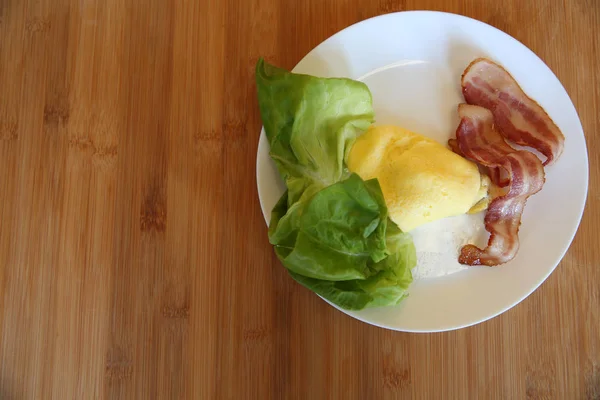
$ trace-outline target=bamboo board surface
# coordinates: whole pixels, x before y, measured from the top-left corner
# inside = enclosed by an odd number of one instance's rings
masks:
[[[0,399],[243,399],[317,398],[510,399],[600,399],[600,2],[593,0],[546,1],[412,0],[195,0],[0,0]],[[291,69],[306,53],[329,36],[351,24],[382,13],[419,8],[448,11],[473,17],[506,31],[537,53],[559,77],[575,104],[585,129],[590,158],[590,188],[586,211],[575,241],[559,267],[539,289],[515,308],[481,325],[453,332],[426,335],[392,332],[363,324],[340,313],[292,281],[273,255],[259,206],[254,171],[260,123],[253,77],[254,64],[259,56]]]

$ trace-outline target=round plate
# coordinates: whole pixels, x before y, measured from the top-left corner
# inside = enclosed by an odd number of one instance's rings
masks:
[[[356,312],[342,311],[364,322],[398,331],[429,332],[450,330],[468,326],[487,320],[511,308],[533,292],[551,273],[565,254],[577,230],[585,204],[588,182],[587,152],[583,130],[576,111],[566,91],[550,69],[529,49],[506,33],[476,20],[453,14],[417,11],[387,14],[358,23],[334,35],[315,48],[294,68],[295,72],[327,77],[347,77],[364,81],[373,94],[376,123],[393,123],[445,143],[454,133],[458,124],[457,105],[463,101],[460,90],[460,76],[470,61],[478,57],[487,57],[504,66],[529,96],[533,98],[547,111],[566,137],[564,153],[556,163],[546,169],[546,182],[541,192],[531,197],[525,207],[519,236],[521,245],[518,254],[511,262],[496,268],[482,267],[461,268],[456,260],[460,246],[466,242],[485,243],[487,233],[483,230],[482,215],[456,217],[429,224],[412,232],[417,248],[418,264],[414,271],[415,278],[408,297],[398,306],[368,309]],[[257,158],[257,183],[262,210],[268,225],[271,211],[285,188],[268,154],[269,146],[263,130],[260,137]]]

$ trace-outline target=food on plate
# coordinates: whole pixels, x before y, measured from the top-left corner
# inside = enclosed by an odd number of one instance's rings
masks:
[[[348,168],[366,180],[375,178],[379,181],[391,220],[395,222],[401,230],[407,232],[426,223],[443,218],[471,212],[477,212],[486,208],[488,203],[489,178],[480,173],[476,164],[454,153],[436,141],[396,126],[372,126],[357,139],[348,156]]]
[[[506,144],[505,140],[494,127],[494,118],[492,112],[485,108],[473,105],[461,104],[458,108],[458,113],[461,120],[456,132],[458,145],[462,154],[466,157],[488,168],[502,168],[507,171],[509,179],[508,192],[492,199],[485,216],[485,229],[491,233],[486,249],[480,249],[473,245],[466,245],[461,250],[459,258],[460,263],[471,265],[480,265],[495,266],[511,260],[517,253],[519,246],[518,233],[521,221],[521,216],[528,197],[541,190],[545,180],[543,165],[539,158],[530,152],[522,150],[516,150]]]
[[[256,65],[256,79],[260,112],[266,135],[270,145],[270,154],[287,189],[273,209],[269,226],[269,237],[277,256],[295,280],[335,304],[346,309],[357,309],[398,304],[405,296],[412,279],[411,269],[416,265],[416,255],[412,237],[398,228],[388,217],[388,210],[379,184],[376,179],[363,180],[359,175],[351,173],[346,166],[346,158],[355,139],[371,125],[374,119],[371,94],[365,84],[349,79],[323,78],[291,73],[268,64],[261,59]]]
[[[532,152],[514,149],[506,140],[536,149],[546,157],[545,165],[554,162],[562,153],[564,137],[543,109],[523,92],[506,70],[487,59],[477,59],[466,68],[461,81],[466,103],[458,107],[460,121],[455,138],[448,141],[451,150],[431,139],[396,126],[375,124],[371,93],[365,83],[343,78],[322,78],[289,72],[266,63],[261,58],[255,67],[260,111],[272,158],[287,188],[272,211],[269,227],[269,239],[278,258],[296,281],[342,308],[357,310],[365,308],[398,304],[404,298],[413,279],[411,270],[416,264],[416,252],[410,231],[426,223],[447,217],[486,210],[484,222],[490,236],[487,247],[482,249],[470,244],[462,247],[458,260],[462,264],[495,266],[514,259],[519,247],[518,233],[523,210],[528,198],[542,189],[545,177],[542,161]]]
[[[461,84],[465,101],[469,104],[485,107],[493,113],[494,121],[500,133],[507,139],[517,144],[534,148],[547,157],[543,165],[549,165],[559,158],[562,153],[564,145],[564,137],[560,130],[540,105],[525,94],[519,85],[509,73],[501,66],[485,58],[478,58],[467,67],[462,76]]]
[[[457,138],[448,140],[449,146],[458,154],[476,162],[490,177],[497,187],[507,187],[507,191],[491,201],[485,216],[485,226],[490,235],[487,248],[480,249],[473,245],[466,245],[461,250],[458,262],[469,265],[484,265],[493,266],[505,263],[513,259],[519,248],[518,232],[522,213],[528,197],[541,190],[545,180],[544,165],[552,164],[561,156],[564,146],[564,135],[540,105],[526,95],[511,75],[501,66],[486,58],[478,58],[469,64],[462,76],[461,83],[463,94],[467,104],[461,104],[458,109],[461,120],[456,133]],[[523,150],[518,151],[508,144],[504,139],[520,145],[534,148],[547,158],[543,164],[533,153]]]

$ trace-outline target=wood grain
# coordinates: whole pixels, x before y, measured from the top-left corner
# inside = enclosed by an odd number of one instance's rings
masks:
[[[595,0],[534,1],[424,0],[195,0],[166,1],[158,0],[0,0],[0,399],[172,399],[387,398],[440,399],[600,399],[600,67],[600,3]],[[259,56],[290,69],[315,45],[348,25],[378,14],[415,8],[447,11],[470,16],[506,31],[536,52],[560,78],[577,108],[585,129],[590,159],[590,188],[586,211],[576,239],[559,267],[533,295],[511,310],[481,325],[453,332],[425,335],[391,332],[363,324],[336,311],[291,280],[271,252],[258,202],[254,175],[255,155],[260,125],[252,68]]]

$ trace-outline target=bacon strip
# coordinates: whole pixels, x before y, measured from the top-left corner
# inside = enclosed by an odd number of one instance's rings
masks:
[[[504,137],[517,144],[534,148],[547,157],[543,165],[548,165],[560,157],[563,151],[564,143],[564,136],[556,125],[541,106],[525,94],[513,77],[501,66],[485,58],[478,58],[467,67],[462,76],[461,83],[464,97],[467,103],[484,107],[492,111],[495,123]]]
[[[538,192],[543,186],[545,178],[542,162],[532,152],[516,150],[509,146],[495,129],[493,124],[494,118],[490,110],[477,106],[460,104],[458,110],[461,121],[456,131],[458,147],[465,157],[481,165],[491,168],[501,168],[507,171],[510,181],[507,193],[492,200],[485,215],[485,228],[491,234],[486,249],[480,249],[473,245],[467,245],[462,248],[459,258],[460,263],[470,265],[481,265],[494,266],[505,263],[513,259],[519,248],[518,232],[521,221],[522,213],[528,197]]]
[[[498,186],[503,188],[507,186],[510,182],[509,177],[502,177],[502,168],[490,167],[490,168],[479,165],[480,169],[480,172],[487,174],[490,178],[493,183]],[[451,150],[455,153],[463,157],[465,156],[460,149],[457,140],[453,138],[448,140],[448,144]]]

